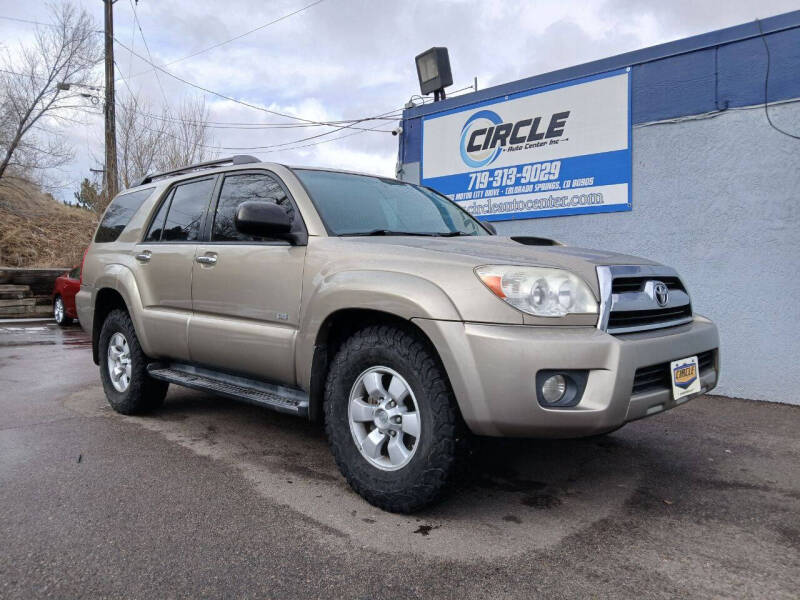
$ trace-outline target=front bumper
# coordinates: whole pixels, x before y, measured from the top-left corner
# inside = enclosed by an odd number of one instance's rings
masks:
[[[581,327],[545,327],[483,324],[419,319],[414,320],[436,346],[449,377],[463,416],[469,428],[476,434],[494,436],[568,438],[585,436],[613,430],[626,422],[668,410],[692,397],[673,400],[671,388],[653,389],[632,395],[634,377],[637,369],[695,355],[719,347],[718,329],[709,319],[697,316],[689,324],[652,331],[614,336],[595,328]],[[543,370],[589,370],[585,391],[579,403],[571,408],[544,408],[536,401],[535,374]],[[719,353],[715,352],[712,366],[700,372],[701,394],[711,390],[717,383],[719,371]]]

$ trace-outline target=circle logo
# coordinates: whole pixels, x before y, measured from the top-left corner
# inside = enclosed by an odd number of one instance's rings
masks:
[[[493,111],[487,110],[482,110],[475,113],[467,119],[462,129],[460,143],[460,152],[463,162],[468,166],[474,168],[480,168],[492,163],[499,156],[503,148],[499,145],[493,148],[479,149],[471,152],[467,149],[471,135],[478,129],[485,129],[499,125],[503,122],[499,115]]]

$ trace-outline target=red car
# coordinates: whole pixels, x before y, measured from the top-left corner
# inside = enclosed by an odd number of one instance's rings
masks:
[[[56,279],[52,294],[53,302],[53,312],[56,323],[61,326],[66,326],[72,323],[73,319],[77,318],[75,302],[75,297],[80,288],[81,278],[81,265],[75,267],[71,270],[63,274]]]

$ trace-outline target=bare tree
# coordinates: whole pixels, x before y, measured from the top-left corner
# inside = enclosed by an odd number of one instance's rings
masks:
[[[165,112],[162,117],[171,124],[167,131],[167,135],[158,167],[165,170],[208,160],[212,157],[212,153],[208,147],[212,140],[208,125],[209,115],[204,99],[200,98],[186,99],[179,105],[175,119],[170,117],[169,113]]]
[[[70,109],[83,108],[81,88],[92,86],[95,82],[94,68],[101,57],[101,50],[93,21],[86,11],[79,11],[68,2],[58,5],[51,5],[52,26],[37,28],[33,44],[20,46],[17,52],[6,52],[0,59],[3,68],[0,72],[0,180],[10,167],[22,172],[60,166],[72,158],[72,151],[61,137],[48,128],[60,120],[70,121]]]
[[[202,98],[184,100],[175,112],[165,108],[160,114],[153,113],[147,101],[128,94],[117,103],[117,127],[118,167],[123,187],[131,187],[149,172],[167,170],[210,159],[213,154],[209,147],[213,142],[208,124],[209,112]]]
[[[135,96],[129,95],[120,98],[118,95],[116,120],[117,156],[119,177],[124,188],[131,187],[146,174],[155,170],[164,140],[168,123],[151,115],[149,104],[143,100],[139,102]]]

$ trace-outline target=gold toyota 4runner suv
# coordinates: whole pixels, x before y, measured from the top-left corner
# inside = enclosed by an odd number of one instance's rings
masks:
[[[242,155],[145,177],[140,184],[118,195],[108,207],[84,260],[77,308],[81,324],[92,336],[93,353],[110,406],[127,415],[158,408],[172,383],[262,405],[276,410],[323,422],[336,463],[351,486],[369,502],[388,511],[411,512],[437,499],[451,480],[462,440],[469,435],[568,438],[609,433],[628,422],[665,411],[715,387],[719,375],[718,334],[714,323],[694,313],[686,286],[673,269],[637,257],[571,247],[536,237],[501,237],[435,190],[386,178],[324,169],[290,168]]]

